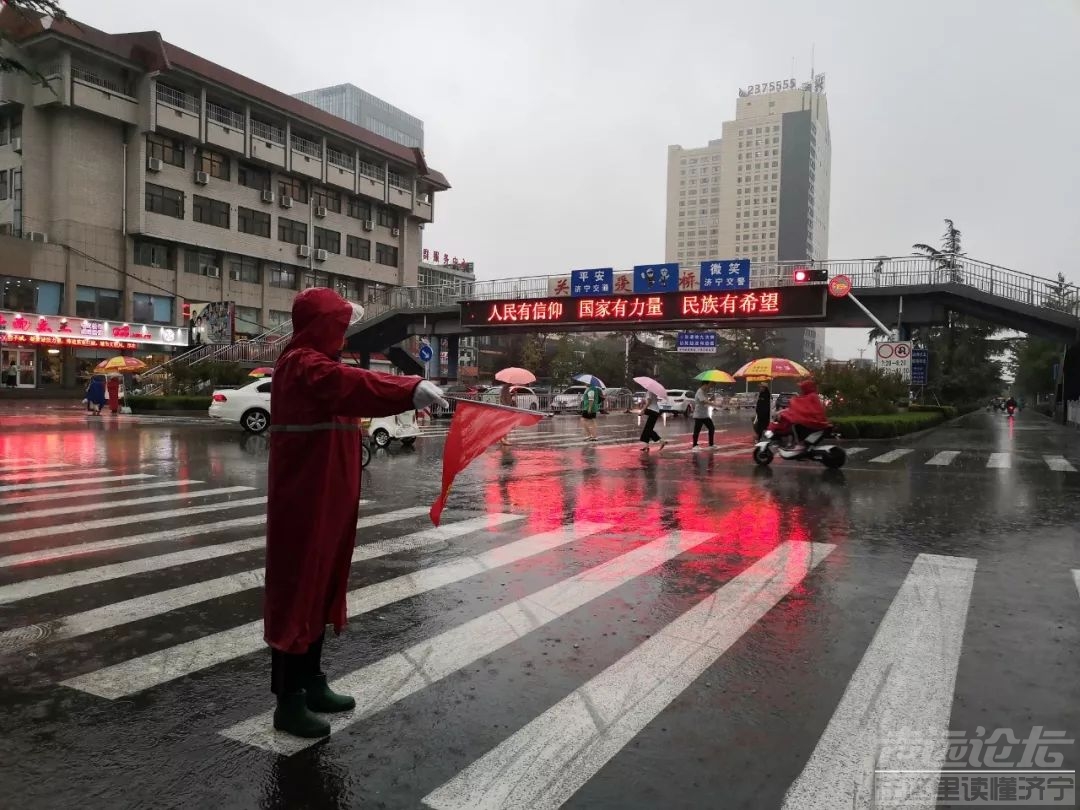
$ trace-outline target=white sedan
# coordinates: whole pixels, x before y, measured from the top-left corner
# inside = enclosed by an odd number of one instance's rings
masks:
[[[266,431],[270,424],[270,403],[271,379],[261,379],[237,389],[220,389],[213,392],[208,414],[212,418],[237,423],[250,433],[260,434]]]
[[[535,411],[539,409],[539,397],[531,388],[524,386],[516,386],[511,386],[511,392],[514,394],[516,407]],[[496,386],[485,391],[481,396],[481,401],[496,404],[500,402],[501,386]]]

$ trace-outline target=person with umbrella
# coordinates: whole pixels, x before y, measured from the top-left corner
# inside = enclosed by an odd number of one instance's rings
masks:
[[[536,381],[536,377],[526,369],[514,367],[508,367],[498,372],[495,376],[495,381],[503,383],[499,396],[499,404],[510,407],[516,407],[516,397],[513,389],[515,386],[528,385]],[[508,436],[504,436],[498,444],[508,447],[511,443]]]
[[[760,440],[770,421],[772,399],[770,388],[767,381],[763,381],[760,387],[757,400],[755,406],[755,419],[753,423],[753,427],[758,441]]]
[[[107,379],[106,387],[110,412],[115,416],[119,411],[119,394],[121,383],[121,377],[117,374],[113,374]]]
[[[602,408],[603,398],[602,392],[603,384],[597,377],[590,375],[578,375],[574,380],[586,383],[586,389],[583,393],[581,404],[581,419],[587,442],[594,442],[598,441],[596,424],[597,416]]]
[[[657,381],[648,377],[638,377],[633,380],[645,389],[647,395],[643,408],[643,413],[647,418],[639,440],[645,444],[640,451],[647,454],[650,450],[650,443],[659,442],[658,450],[662,450],[666,445],[666,441],[654,430],[660,415],[659,399],[666,394],[666,389]]]
[[[84,398],[87,403],[87,408],[93,413],[100,414],[101,408],[106,404],[106,381],[104,376],[100,374],[94,374],[91,378],[86,389]]]
[[[708,431],[710,449],[715,449],[715,426],[711,417],[711,409],[715,399],[714,387],[715,383],[734,383],[734,378],[721,370],[707,370],[694,378],[703,384],[697,389],[694,399],[694,423],[692,450],[696,452],[699,448],[698,444],[701,428],[705,427]]]

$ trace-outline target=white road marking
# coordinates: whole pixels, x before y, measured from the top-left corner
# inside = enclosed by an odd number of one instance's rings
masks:
[[[674,532],[539,591],[353,672],[334,682],[333,689],[356,696],[357,708],[347,716],[328,716],[333,734],[436,682],[655,568],[715,536],[704,532]],[[273,730],[270,713],[264,713],[241,722],[221,732],[224,736],[282,754],[292,754],[317,742],[284,735]]]
[[[1011,454],[998,452],[999,453],[992,453],[986,465],[987,468],[1000,469],[1007,469],[1011,467],[1012,459]]]
[[[144,690],[264,648],[262,619],[125,661],[121,663],[63,681],[64,685],[102,697],[114,699]],[[404,551],[414,551],[443,545],[448,539],[479,531],[489,527],[523,519],[521,515],[491,514],[436,528],[429,529],[407,536],[356,547],[352,561],[370,559]],[[395,592],[385,582],[352,591],[348,595],[348,616],[356,615],[383,605],[366,603],[364,592],[370,589],[391,598]],[[422,583],[422,571],[408,576],[421,577],[417,581]]]
[[[938,466],[949,466],[960,455],[960,451],[941,451],[926,462],[927,465]]]
[[[8,461],[4,461],[0,463],[0,473],[32,471],[63,468],[69,468],[73,465],[66,463],[52,463],[42,464],[34,462],[30,463],[19,463]]]
[[[1057,455],[1044,455],[1045,462],[1051,470],[1061,472],[1077,472],[1076,468],[1067,460],[1063,456]]]
[[[78,498],[104,495],[109,496],[118,493],[149,490],[205,483],[201,480],[191,479],[182,479],[171,481],[159,481],[150,483],[101,488],[68,492],[40,494],[10,497],[0,497],[0,508],[15,504],[77,499]]]
[[[35,481],[82,474],[92,474],[110,472],[109,468],[99,467],[92,468],[57,470],[49,470],[42,472],[19,471],[21,472],[0,471],[0,481]],[[79,483],[82,479],[75,478],[63,483]]]
[[[847,456],[849,457],[865,452],[870,448],[862,447],[852,447],[850,448],[844,448]]]
[[[131,480],[143,480],[156,477],[152,475],[140,473],[110,476],[31,483],[0,486],[0,493],[7,492],[31,490],[106,482],[110,481]]]
[[[899,448],[887,452],[879,456],[877,456],[869,460],[870,462],[883,464],[895,461],[913,452],[912,449]]]
[[[834,549],[833,545],[786,542],[559,702],[422,800],[436,810],[491,810],[510,807],[546,810],[561,806],[800,582]]]
[[[253,487],[243,486],[233,486],[212,489],[189,491],[179,493],[96,503],[91,506],[69,507],[58,507],[31,511],[0,514],[0,522],[49,517],[57,515],[69,515],[73,512],[88,511],[98,512],[111,509],[162,502],[191,499],[202,497],[251,491]],[[151,520],[154,513],[148,513]]]
[[[1073,569],[1072,574],[1079,594],[1080,592],[1080,569]]]
[[[46,622],[49,631],[43,642],[64,640],[158,615],[184,607],[260,587],[264,584],[264,567],[254,569],[142,596]],[[369,588],[372,603],[385,597],[379,591],[398,592],[392,602],[462,579],[501,564],[509,546],[394,579]],[[429,529],[378,543],[356,547],[352,562],[371,559],[400,551],[413,550],[418,541],[423,549],[430,544]],[[581,523],[572,530],[562,530],[528,538],[519,543],[531,543],[538,553],[606,529],[609,525]],[[8,652],[32,645],[37,641],[38,625],[0,632],[0,648]],[[483,518],[476,518],[472,525],[483,529],[487,524]]]
[[[874,771],[936,769],[944,764],[955,683],[976,566],[975,559],[925,554],[918,555],[849,683],[840,702],[803,771],[788,790],[784,805],[785,810],[834,810],[838,808],[872,809]],[[936,807],[938,776],[934,774],[905,795],[905,807],[929,810]]]
[[[267,500],[266,496],[261,496],[197,506],[190,506],[178,509],[128,515],[78,522],[0,533],[0,545],[20,540],[52,536],[60,534],[82,533],[101,528],[114,528],[128,524],[189,517],[195,515],[264,504]]]

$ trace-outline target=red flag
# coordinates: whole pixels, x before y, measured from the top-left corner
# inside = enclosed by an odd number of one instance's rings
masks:
[[[454,478],[491,445],[505,436],[516,427],[535,425],[543,419],[543,415],[514,408],[465,400],[458,400],[445,444],[441,492],[430,510],[430,518],[437,527]]]

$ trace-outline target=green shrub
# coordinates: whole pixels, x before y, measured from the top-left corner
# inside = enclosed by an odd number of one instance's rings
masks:
[[[210,396],[125,396],[125,403],[135,412],[162,411],[205,411],[209,408],[211,400]]]
[[[939,413],[943,415],[945,419],[951,419],[955,418],[961,413],[961,409],[955,406],[943,405],[927,405],[913,404],[908,407],[908,413]]]
[[[930,428],[945,421],[945,415],[939,411],[931,412],[910,412],[904,413],[863,416],[843,416],[832,419],[833,423],[845,439],[868,439],[891,438]]]

